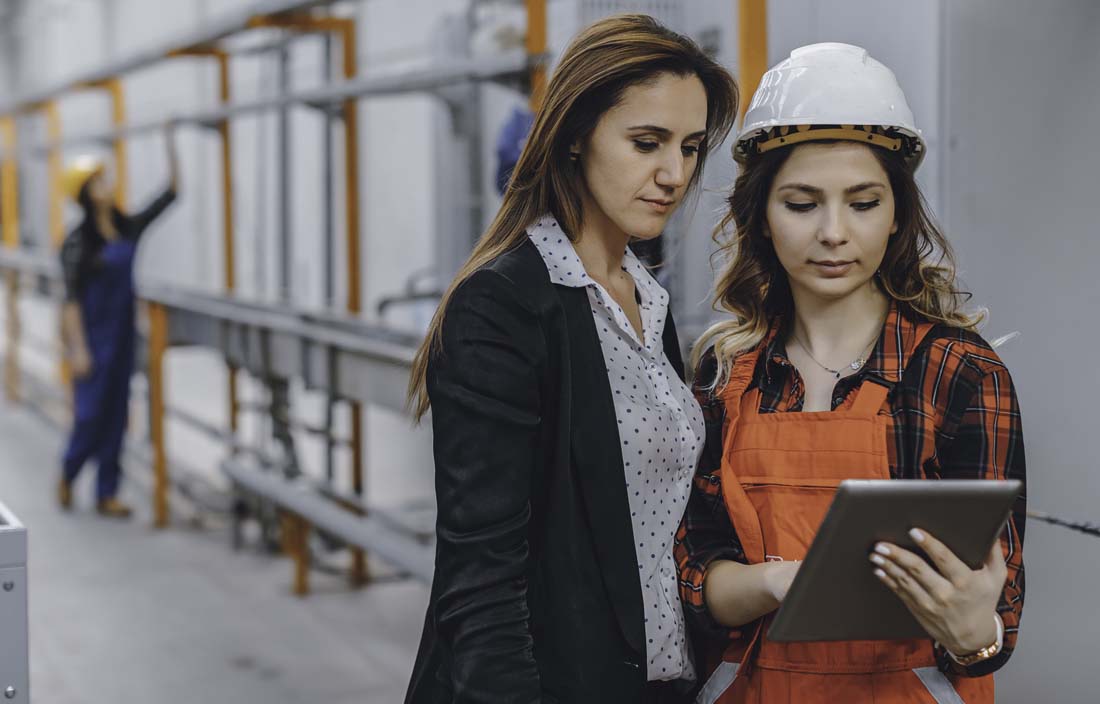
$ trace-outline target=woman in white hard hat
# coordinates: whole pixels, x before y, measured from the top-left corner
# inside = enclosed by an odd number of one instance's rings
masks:
[[[993,702],[992,672],[1004,665],[1014,647],[1023,601],[1024,498],[1020,498],[1006,529],[980,569],[972,570],[927,532],[912,533],[933,564],[895,545],[878,544],[865,567],[899,597],[932,638],[894,642],[777,643],[765,638],[771,615],[779,607],[841,479],[1025,478],[1025,464],[1018,404],[1009,373],[988,343],[973,330],[981,317],[963,312],[950,246],[934,222],[913,177],[926,148],[892,72],[857,46],[821,44],[800,48],[764,75],[737,141],[735,155],[741,166],[722,229],[731,233],[723,248],[729,257],[717,283],[716,301],[734,317],[709,328],[696,347],[696,391],[707,417],[709,438],[677,540],[682,600],[703,634],[701,652],[711,671],[699,702]]]
[[[97,461],[96,507],[100,514],[121,519],[130,516],[130,508],[117,498],[121,474],[119,462],[128,416],[129,390],[135,351],[133,266],[136,248],[142,234],[176,197],[178,171],[173,128],[166,132],[171,177],[169,186],[147,207],[134,215],[119,211],[103,164],[92,158],[80,158],[67,169],[62,178],[64,193],[83,209],[83,220],[66,238],[60,251],[66,295],[62,310],[62,336],[74,382],[74,425],[64,457],[58,496],[62,508],[71,508],[73,481],[89,458]]]

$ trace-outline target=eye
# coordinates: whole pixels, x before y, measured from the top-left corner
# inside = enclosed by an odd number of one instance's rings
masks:
[[[858,211],[867,211],[879,206],[881,201],[877,199],[872,201],[854,202],[850,205]]]
[[[684,145],[682,148],[682,152],[685,157],[692,157],[697,155],[700,150],[700,146],[696,145]]]
[[[638,150],[647,153],[656,150],[660,145],[658,142],[646,140],[639,140],[633,140],[635,145]]]
[[[794,212],[803,213],[808,212],[815,208],[816,204],[812,202],[806,203],[798,203],[787,201],[784,204],[787,209]]]

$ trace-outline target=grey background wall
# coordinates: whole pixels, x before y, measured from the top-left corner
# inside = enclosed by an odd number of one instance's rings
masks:
[[[945,222],[959,253],[966,284],[991,311],[989,330],[1022,332],[1001,353],[1013,375],[1021,401],[1029,475],[1029,501],[1034,508],[1097,520],[1100,485],[1096,448],[1100,375],[1093,360],[1100,340],[1097,311],[1100,304],[1100,203],[1097,174],[1100,140],[1093,123],[1100,112],[1100,4],[1089,0],[1059,0],[1037,3],[1020,0],[985,0],[948,4],[945,31],[945,112],[947,129],[942,188]],[[1100,610],[1094,601],[1100,579],[1100,540],[1031,522],[1026,536],[1027,598],[1018,653],[998,681],[1001,701],[1016,704],[1044,701],[1087,704],[1099,701],[1100,671],[1094,637],[1100,629]]]
[[[1099,520],[1100,475],[1092,446],[1100,378],[1092,359],[1100,342],[1096,311],[1100,300],[1100,202],[1097,172],[1100,138],[1094,125],[1100,108],[1100,1],[1080,0],[769,0],[769,63],[775,63],[800,44],[841,40],[865,46],[897,73],[931,148],[919,179],[958,252],[964,283],[991,312],[987,337],[1018,330],[1022,335],[1002,349],[1021,398],[1030,474],[1029,499],[1035,508]],[[433,236],[450,223],[440,203],[458,202],[463,195],[446,192],[447,169],[462,167],[445,128],[446,109],[429,97],[415,96],[364,103],[360,108],[365,299],[369,310],[382,297],[400,290],[411,273],[434,264]],[[1094,594],[1100,581],[1100,541],[1032,522],[1025,546],[1028,594],[1018,653],[998,678],[1000,703],[1096,703],[1100,676],[1093,636],[1100,626]],[[175,35],[249,4],[251,0],[197,0],[167,3],[139,0],[0,0],[0,90],[29,90]],[[182,131],[185,201],[171,211],[142,249],[140,277],[217,291],[221,278],[217,142],[205,133]],[[274,231],[277,225],[273,116],[243,119],[234,124],[239,276],[243,293],[263,298],[278,296]],[[343,5],[360,20],[360,65],[366,70],[389,70],[433,61],[440,24],[466,7],[464,0],[372,0]],[[679,216],[669,245],[681,329],[691,338],[710,320],[710,233],[735,172],[726,144],[712,158],[696,212]],[[296,108],[293,114],[293,300],[301,306],[322,305],[320,121],[315,114]],[[405,419],[374,408],[367,415],[368,488],[379,505],[432,496],[428,429],[411,429]],[[126,80],[130,117],[136,120],[214,104],[217,79],[208,65],[174,62],[135,74]],[[692,0],[683,3],[655,2],[680,29],[715,47],[720,61],[737,70],[736,0]],[[222,364],[203,351],[173,350],[169,394],[180,405],[219,422]],[[163,183],[165,168],[159,136],[135,140],[130,149],[131,204],[142,202]],[[110,121],[104,99],[84,94],[61,103],[66,129],[97,129]],[[271,62],[244,58],[234,62],[234,86],[242,100],[272,90]],[[44,173],[22,173],[25,233],[44,238],[43,192]],[[487,88],[483,152],[490,165],[493,139],[518,94]],[[318,42],[305,41],[292,54],[292,82],[298,86],[319,82],[321,57]],[[551,46],[560,50],[579,22],[579,0],[551,2]],[[193,462],[215,466],[219,451],[183,428],[171,427],[169,447],[188,448]],[[43,338],[52,333],[54,322],[45,308],[25,316]],[[319,467],[321,447],[309,437],[298,438],[306,462]],[[295,389],[306,417],[320,418],[319,400]],[[485,191],[483,209],[490,214],[498,201]]]

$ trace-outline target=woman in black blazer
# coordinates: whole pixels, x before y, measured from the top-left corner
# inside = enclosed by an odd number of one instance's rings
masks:
[[[736,114],[737,89],[730,75],[690,41],[643,15],[625,15],[598,22],[580,34],[561,57],[499,213],[443,299],[413,370],[409,393],[418,418],[432,408],[438,511],[436,573],[407,702],[680,702],[688,698],[694,671],[686,648],[670,544],[686,499],[698,449],[693,419],[702,417],[682,382],[683,368],[666,294],[625,247],[630,238],[654,239],[698,179],[708,146],[721,143]]]

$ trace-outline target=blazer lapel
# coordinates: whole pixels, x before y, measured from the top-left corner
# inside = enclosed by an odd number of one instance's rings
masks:
[[[576,469],[606,589],[627,642],[640,654],[645,655],[644,613],[631,518],[614,405],[598,335],[585,289],[555,286],[564,307],[568,336],[571,385],[571,448],[573,465]]]

